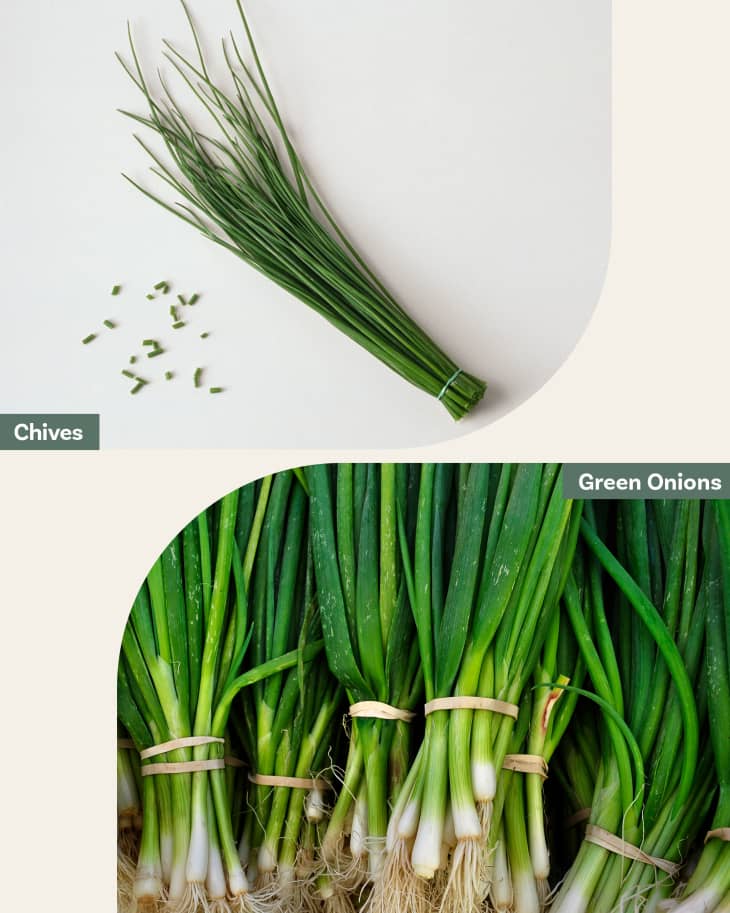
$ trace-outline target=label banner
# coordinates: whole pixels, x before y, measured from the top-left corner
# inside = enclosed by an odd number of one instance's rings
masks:
[[[100,446],[100,414],[57,414],[0,414],[0,450],[98,450]]]
[[[674,463],[611,463],[564,464],[563,477],[563,493],[566,498],[589,500],[689,499],[730,499],[730,464]]]

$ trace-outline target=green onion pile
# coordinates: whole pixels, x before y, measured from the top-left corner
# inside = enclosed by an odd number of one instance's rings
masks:
[[[293,294],[410,383],[441,401],[454,419],[461,419],[484,395],[486,384],[458,367],[404,311],[346,237],[312,183],[290,139],[260,61],[240,0],[236,0],[249,48],[249,64],[233,35],[221,47],[230,78],[227,89],[214,80],[201,50],[201,42],[185,6],[199,57],[191,61],[166,41],[164,55],[182,80],[182,87],[206,113],[213,131],[210,135],[196,126],[161,77],[159,98],[153,95],[130,35],[131,63],[121,62],[144,97],[149,111],[145,115],[124,112],[158,136],[168,155],[168,161],[138,138],[154,163],[152,170],[184,200],[174,206],[132,181],[145,194]]]
[[[161,553],[138,592],[124,634],[118,672],[118,895],[120,912],[356,913],[470,913],[612,913],[728,913],[730,900],[730,502],[697,500],[582,502],[563,499],[561,467],[551,464],[337,464],[282,471],[230,493],[190,522]]]

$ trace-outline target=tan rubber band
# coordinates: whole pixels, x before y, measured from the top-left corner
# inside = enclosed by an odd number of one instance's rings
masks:
[[[471,696],[452,696],[433,699],[424,705],[424,711],[425,715],[441,710],[451,710],[466,709],[491,711],[517,719],[519,711],[518,705],[491,698]]]
[[[246,767],[245,762],[235,757],[231,756],[225,756],[223,758],[225,766],[233,768],[242,768]]]
[[[726,842],[730,842],[730,827],[720,827],[708,831],[703,842],[706,843],[712,839],[718,839]]]
[[[177,749],[200,746],[215,743],[223,744],[225,739],[211,736],[192,736],[172,740],[153,746],[140,752],[140,758],[143,760]]]
[[[579,810],[564,821],[564,826],[568,828],[572,827],[586,820],[590,817],[592,810],[589,806]]]
[[[512,771],[539,775],[543,779],[548,779],[548,764],[542,756],[527,754],[509,754],[504,757],[503,768]]]
[[[671,877],[675,877],[680,872],[680,866],[667,860],[649,855],[639,848],[625,841],[608,831],[590,823],[586,829],[585,840],[616,854],[653,866],[665,872]]]
[[[131,739],[123,738],[117,740],[117,749],[125,749],[134,750],[136,747],[134,743]]]
[[[223,759],[217,759],[196,761],[178,762],[165,762],[142,765],[141,770],[141,776],[149,776],[161,774],[174,774],[191,773],[210,770],[221,769],[225,768],[225,763]]]
[[[349,715],[353,718],[371,718],[409,722],[415,718],[415,713],[395,707],[386,703],[377,701],[367,700],[352,704],[349,708]]]
[[[323,779],[312,779],[282,776],[255,774],[249,774],[248,780],[255,785],[304,789],[316,789],[321,790],[328,789],[330,785],[329,782]]]

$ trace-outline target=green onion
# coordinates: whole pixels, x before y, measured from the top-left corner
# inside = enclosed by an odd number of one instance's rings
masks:
[[[82,340],[82,344],[86,345],[93,341],[93,340],[97,338],[97,334],[93,333],[92,333],[83,338]]]
[[[112,287],[111,294],[113,296],[118,296],[121,290],[121,285],[115,285]]]
[[[173,329],[178,329],[183,327],[186,325],[184,321],[179,320],[173,323],[172,326]]]
[[[220,387],[210,387],[209,389],[209,393],[214,394],[220,393],[223,392],[224,388]]]
[[[134,379],[135,377],[134,373],[125,369],[121,371],[121,374],[131,379]]]
[[[191,306],[196,304],[200,297],[199,293],[194,293],[187,302],[187,304]]]
[[[487,385],[461,368],[412,320],[347,239],[308,176],[290,138],[260,62],[241,4],[237,2],[253,65],[248,67],[234,38],[223,44],[223,55],[235,89],[231,97],[211,78],[194,25],[190,22],[199,59],[192,61],[167,43],[165,56],[220,129],[218,135],[208,137],[193,125],[163,82],[161,100],[154,99],[130,36],[132,63],[122,65],[143,95],[149,111],[144,115],[123,112],[162,138],[172,163],[167,164],[140,139],[154,163],[153,170],[187,202],[177,207],[128,179],[142,192],[290,292],[407,381],[439,400],[456,420],[466,415],[482,397]]]
[[[106,319],[103,321],[103,325],[108,328],[112,329],[116,328],[116,324],[112,321],[110,319]]]
[[[195,369],[193,377],[195,387],[198,388],[201,386],[201,381],[203,369],[199,367]]]

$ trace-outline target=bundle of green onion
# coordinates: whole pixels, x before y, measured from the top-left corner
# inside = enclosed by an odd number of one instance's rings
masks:
[[[283,471],[233,492],[195,518],[165,549],[141,586],[126,626],[119,666],[118,829],[119,909],[133,911],[296,913],[497,911],[501,913],[726,912],[728,906],[730,655],[730,513],[727,502],[676,501],[574,502],[564,499],[558,465],[344,464]]]
[[[290,139],[260,61],[240,1],[236,0],[253,62],[248,66],[235,38],[223,43],[223,55],[231,77],[228,90],[212,80],[192,19],[185,8],[198,52],[198,61],[190,61],[167,42],[165,56],[179,74],[185,86],[210,117],[214,136],[199,131],[162,81],[160,100],[153,97],[130,36],[133,65],[122,64],[145,98],[149,111],[145,116],[123,112],[158,135],[172,161],[168,165],[140,139],[155,164],[152,170],[185,200],[176,207],[140,187],[146,195],[248,263],[309,306],[407,381],[441,401],[453,418],[460,419],[482,398],[487,385],[462,369],[409,317],[346,237],[314,187]]]

